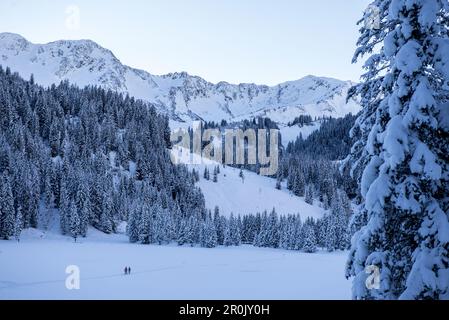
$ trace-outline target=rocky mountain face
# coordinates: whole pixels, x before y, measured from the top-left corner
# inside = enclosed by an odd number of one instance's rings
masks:
[[[361,109],[356,100],[346,101],[348,90],[354,83],[334,79],[311,76],[273,86],[249,84],[231,84],[224,82],[213,84],[199,77],[190,75],[185,72],[156,75],[124,65],[115,57],[113,53],[90,40],[67,41],[63,40],[44,44],[34,44],[17,34],[0,33],[0,65],[11,68],[12,72],[18,72],[23,78],[29,78],[33,73],[36,83],[46,86],[65,80],[80,86],[94,85],[120,92],[153,103],[160,112],[168,114],[172,120],[179,122],[188,122],[199,119],[210,121],[226,120],[231,122],[251,118],[255,116],[266,116],[283,125],[301,114],[308,114],[312,116],[328,116],[341,117],[351,112],[356,113]]]

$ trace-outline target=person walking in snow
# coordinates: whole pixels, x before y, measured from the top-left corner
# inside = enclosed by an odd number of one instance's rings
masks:
[[[125,275],[129,274],[128,273],[128,269],[126,266],[124,270]]]
[[[131,269],[132,268],[128,267],[128,275],[131,274]]]

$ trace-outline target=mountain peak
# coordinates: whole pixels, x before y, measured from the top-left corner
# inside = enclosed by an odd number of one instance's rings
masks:
[[[0,41],[4,42],[5,41],[24,41],[28,42],[25,38],[18,34],[6,32],[2,32],[1,34],[0,32]]]
[[[160,76],[153,75],[145,71],[132,68],[122,64],[110,50],[104,48],[92,40],[61,40],[43,44],[34,44],[19,35],[11,33],[0,33],[0,64],[9,67],[26,79],[33,73],[36,83],[46,86],[66,80],[81,87],[93,85],[123,93],[154,104],[161,112],[166,113],[173,119],[189,122],[193,119],[202,119],[208,121],[217,121],[226,120],[230,122],[260,116],[266,116],[277,122],[287,123],[303,113],[313,116],[321,116],[325,115],[342,116],[350,112],[357,112],[359,108],[358,103],[345,101],[350,84],[340,80],[310,75],[298,80],[286,82],[275,86],[248,84],[230,84],[226,82],[211,83],[198,76],[193,76],[184,71]]]

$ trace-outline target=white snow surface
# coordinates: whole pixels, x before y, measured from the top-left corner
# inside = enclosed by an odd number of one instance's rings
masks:
[[[347,252],[333,253],[321,252],[314,254],[309,254],[286,250],[257,248],[249,246],[233,247],[221,247],[209,249],[171,245],[164,246],[129,244],[125,235],[105,235],[94,229],[89,229],[87,238],[74,243],[73,239],[55,234],[33,229],[23,230],[21,241],[0,241],[0,300],[17,299],[62,299],[66,300],[81,299],[194,299],[235,299],[239,300],[256,299],[350,299],[351,283],[344,278],[344,268]],[[80,290],[67,290],[65,284],[68,275],[65,271],[68,265],[77,265],[80,270]],[[122,271],[126,265],[132,267],[132,274],[126,277]]]
[[[172,156],[175,156],[182,163],[186,164],[191,170],[195,169],[199,173],[200,179],[198,185],[201,189],[204,195],[207,209],[214,210],[215,206],[218,206],[222,215],[229,216],[232,212],[235,216],[239,214],[262,213],[265,209],[269,213],[274,207],[279,215],[295,214],[300,214],[303,221],[308,217],[320,218],[324,215],[325,210],[317,205],[310,205],[305,202],[304,198],[293,195],[286,187],[284,182],[281,190],[276,190],[276,180],[272,178],[261,176],[251,171],[243,170],[244,176],[243,180],[239,177],[240,169],[221,165],[214,161],[195,154],[191,154],[185,149],[176,146],[172,151]],[[213,182],[213,175],[214,167],[220,165],[220,172],[217,183]],[[208,167],[210,174],[210,181],[204,179],[203,175],[205,167]]]
[[[179,122],[190,122],[194,120],[217,121],[226,120],[230,122],[261,116],[267,116],[277,123],[286,124],[299,115],[308,114],[312,116],[328,116],[341,117],[349,113],[357,113],[360,109],[359,103],[352,99],[346,101],[348,89],[352,86],[353,82],[321,77],[308,76],[299,80],[286,82],[275,86],[248,84],[231,84],[224,82],[213,84],[199,77],[190,75],[185,72],[157,75],[123,65],[112,52],[89,40],[64,40],[43,44],[34,44],[19,35],[10,33],[0,33],[0,65],[7,67],[27,79],[33,74],[37,83],[46,86],[66,80],[83,87],[87,85],[96,85],[135,97],[155,104],[159,111],[166,113]]]
[[[301,126],[297,125],[290,126],[286,125],[280,125],[279,127],[282,139],[282,143],[284,147],[287,147],[288,143],[296,141],[300,134],[302,135],[303,139],[307,139],[312,133],[320,129],[321,125],[321,121],[316,121],[308,125]]]

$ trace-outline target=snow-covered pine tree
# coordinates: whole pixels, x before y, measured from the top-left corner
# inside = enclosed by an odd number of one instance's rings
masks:
[[[335,245],[335,249],[343,250],[347,249],[348,245],[348,227],[349,219],[348,214],[344,206],[343,202],[345,198],[344,191],[337,190],[332,199],[331,208],[331,213],[333,217],[335,225],[335,239],[336,237]]]
[[[322,217],[324,218],[318,220],[317,223],[317,246],[322,247],[322,248],[326,247],[327,233],[327,228],[328,222],[327,224],[328,219],[327,216]]]
[[[44,88],[23,80],[17,73],[5,72],[0,66],[0,105],[0,174],[6,173],[9,177],[15,208],[22,207],[23,228],[36,227],[39,200],[43,199],[48,209],[59,209],[62,233],[70,234],[69,203],[75,202],[85,231],[85,214],[81,209],[90,207],[79,204],[84,202],[84,193],[88,194],[92,209],[88,223],[106,232],[115,232],[115,222],[128,219],[130,203],[136,202],[140,205],[149,200],[142,190],[142,184],[150,184],[159,194],[164,209],[169,209],[173,215],[180,217],[199,216],[204,209],[204,200],[200,190],[193,185],[193,175],[183,166],[175,166],[169,161],[168,118],[159,115],[153,107],[135,99],[126,98],[112,92],[108,93],[99,88],[80,89],[65,82],[51,88]],[[82,189],[84,183],[92,188]]]
[[[23,218],[21,206],[19,206],[16,211],[16,214],[14,226],[14,236],[17,241],[20,241],[20,238],[23,226]]]
[[[208,167],[205,167],[203,177],[204,179],[209,181],[210,179],[210,173]]]
[[[135,243],[139,241],[139,232],[140,214],[142,212],[138,209],[141,209],[135,204],[137,203],[133,203],[130,210],[127,227],[127,234],[131,243]]]
[[[268,233],[267,246],[273,248],[278,248],[279,244],[280,235],[279,230],[279,221],[275,208],[273,208],[273,209],[269,216],[268,229]]]
[[[190,227],[188,220],[184,219],[181,219],[179,222],[178,233],[177,238],[177,242],[179,246],[183,246],[185,244],[189,241]]]
[[[337,219],[331,211],[330,215],[326,217],[326,232],[325,245],[326,249],[330,252],[334,251],[337,247],[337,227],[336,223]]]
[[[60,188],[59,210],[60,223],[60,227],[62,234],[66,234],[68,229],[68,224],[69,208],[70,202],[65,176],[61,177]]]
[[[200,227],[199,220],[195,215],[191,215],[188,220],[187,239],[187,243],[189,243],[192,247],[197,243],[199,242]]]
[[[168,237],[170,242],[178,240],[177,239],[177,220],[179,219],[179,215],[177,213],[179,209],[174,210],[176,211],[169,211],[168,230],[167,229]]]
[[[269,226],[267,211],[264,211],[260,217],[260,227],[259,227],[254,239],[254,245],[258,247],[267,247],[268,245],[268,232]]]
[[[449,199],[447,191],[449,187],[449,119],[448,115],[449,63],[449,2],[445,0],[376,0],[371,4],[379,9],[380,28],[362,27],[354,60],[369,54],[363,81],[352,93],[361,95],[363,110],[352,131],[358,138],[348,159],[353,172],[360,182],[360,190],[363,200],[358,222],[368,221],[354,236],[347,268],[347,276],[353,276],[353,298],[358,299],[449,299],[449,283],[447,273],[449,262]],[[365,284],[366,278],[365,268],[374,265],[380,269],[380,290],[368,290]]]
[[[207,248],[213,248],[217,246],[217,235],[213,221],[209,218],[206,219],[206,220],[202,222],[200,237],[200,243],[202,247]]]
[[[305,188],[305,202],[311,205],[313,205],[313,187],[311,185],[307,185]]]
[[[303,172],[301,170],[297,170],[296,172],[296,176],[292,179],[294,179],[292,189],[293,193],[297,196],[302,197],[305,195],[305,180]]]
[[[47,174],[45,177],[44,187],[45,203],[47,209],[51,209],[54,208],[55,202],[55,197],[53,193],[53,189],[52,187],[50,177],[51,179],[50,174]]]
[[[90,223],[94,225],[98,225],[103,211],[103,206],[104,208],[103,202],[105,198],[103,192],[104,194],[104,186],[103,186],[105,178],[102,174],[95,174],[93,177],[93,184],[91,190],[90,199],[92,210],[91,218],[90,219]],[[96,165],[97,167],[102,166],[102,164],[97,161]]]
[[[304,238],[302,248],[303,251],[307,253],[313,253],[317,251],[316,244],[316,236],[313,227],[310,223],[305,223],[303,226],[303,232]]]
[[[285,217],[283,216],[280,217],[279,226],[279,231],[280,235],[279,244],[279,248],[284,249],[288,249],[289,244],[289,240],[288,223]]]
[[[153,225],[153,229],[154,239],[159,245],[161,245],[170,241],[169,236],[169,215],[167,211],[163,209],[162,208],[159,204],[157,204],[153,206],[153,210],[155,217],[155,221]]]
[[[29,223],[29,227],[33,228],[37,228],[38,226],[39,200],[40,202],[40,185],[38,182],[40,181],[40,177],[37,166],[34,164],[29,164],[27,169],[25,178],[26,194],[26,200],[24,204],[26,211],[21,214],[27,214]]]
[[[217,167],[214,167],[213,178],[213,182],[216,183],[218,182],[218,176]]]
[[[287,249],[290,250],[295,250],[296,238],[296,230],[297,220],[301,220],[299,215],[289,215],[287,219],[287,229],[288,237]]]
[[[153,239],[153,233],[152,235],[153,227],[152,229],[153,219],[153,213],[149,204],[145,203],[144,203],[142,207],[141,216],[140,214],[139,235],[139,239],[142,244],[148,244],[152,243]]]
[[[103,209],[101,213],[100,218],[98,225],[98,229],[103,232],[107,234],[109,234],[113,232],[113,224],[111,215],[112,211],[112,201],[111,197],[107,196],[105,196],[105,198],[103,202]]]
[[[14,235],[15,213],[14,204],[14,200],[11,188],[10,180],[8,175],[6,172],[1,175],[0,198],[0,238],[7,240]]]
[[[232,239],[231,230],[230,226],[231,218],[232,217],[233,219],[233,213],[232,215],[231,213],[231,217],[229,218],[225,220],[224,229],[224,234],[223,245],[226,246],[232,246]]]
[[[239,178],[243,179],[242,180],[242,183],[244,183],[245,176],[244,175],[243,170],[240,170],[239,173]]]
[[[75,201],[78,213],[79,213],[80,225],[80,235],[84,237],[87,235],[87,230],[88,226],[89,218],[92,214],[91,209],[91,205],[89,196],[90,192],[89,192],[87,183],[82,180],[78,188]]]
[[[78,210],[75,203],[72,200],[69,205],[69,217],[68,215],[69,223],[69,230],[68,230],[71,237],[73,237],[76,243],[77,239],[81,234],[81,224],[79,215]]]
[[[292,231],[294,235],[295,236],[291,239],[291,243],[290,245],[293,251],[294,250],[300,250],[302,246],[301,232],[302,228],[302,222],[301,217],[302,216],[298,215],[295,220],[294,230]]]
[[[197,171],[194,169],[192,169],[192,175],[195,183],[199,181],[199,175],[198,171]]]
[[[324,210],[329,210],[330,208],[328,195],[326,194],[322,194],[321,197],[322,202],[322,206]]]
[[[296,176],[296,170],[297,170],[296,166],[290,165],[287,170],[288,170],[287,181],[287,189],[289,190],[293,190],[294,180]]]

